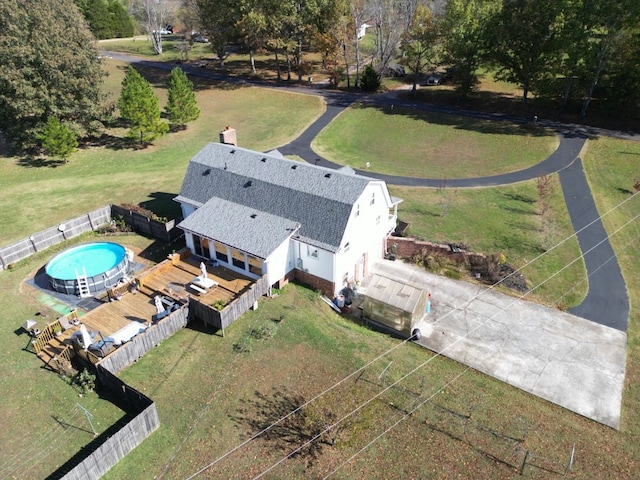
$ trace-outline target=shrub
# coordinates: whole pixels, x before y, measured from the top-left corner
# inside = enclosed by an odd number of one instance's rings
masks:
[[[369,64],[365,68],[364,72],[363,72],[360,85],[362,90],[368,92],[373,92],[377,91],[380,86],[380,81],[377,73],[373,66]]]

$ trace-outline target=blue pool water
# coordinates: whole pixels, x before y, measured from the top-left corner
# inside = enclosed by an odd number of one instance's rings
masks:
[[[57,291],[70,294],[78,294],[77,281],[77,276],[86,274],[89,286],[90,292],[94,293],[115,286],[120,279],[127,274],[129,264],[125,248],[119,244],[108,242],[100,242],[73,247],[55,256],[45,267],[45,271],[49,278],[50,285]]]

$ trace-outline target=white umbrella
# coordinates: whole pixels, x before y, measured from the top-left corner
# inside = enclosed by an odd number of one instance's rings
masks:
[[[165,308],[162,302],[161,296],[160,295],[156,295],[154,299],[155,301],[155,305],[157,310],[157,314],[160,314],[164,312],[165,310]]]
[[[29,319],[22,325],[25,330],[29,332],[30,332],[33,327],[38,323],[32,319]]]
[[[204,262],[201,262],[200,264],[200,268],[201,274],[200,279],[203,280],[207,278],[207,271],[206,266]]]
[[[91,337],[84,324],[80,325],[81,338],[81,342],[84,350],[87,351],[88,347],[93,343],[93,341]]]

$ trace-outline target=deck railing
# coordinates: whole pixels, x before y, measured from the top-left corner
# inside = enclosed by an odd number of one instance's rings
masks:
[[[33,347],[37,355],[49,344],[49,342],[57,336],[58,333],[64,330],[58,318],[57,320],[47,325],[42,332],[41,332],[33,343]],[[63,317],[70,321],[75,321],[79,319],[76,309],[72,311]]]

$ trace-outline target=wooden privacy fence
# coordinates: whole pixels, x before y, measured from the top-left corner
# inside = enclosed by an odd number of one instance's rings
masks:
[[[134,417],[113,434],[108,437],[79,462],[72,465],[64,465],[52,476],[68,480],[96,480],[101,477],[120,460],[141,443],[154,431],[160,426],[159,418],[153,401],[135,389],[126,384],[105,368],[97,365],[97,374],[101,384],[120,400],[128,414]]]
[[[255,305],[259,298],[269,293],[270,285],[265,275],[257,280],[241,295],[221,310],[216,309],[207,305],[201,303],[194,297],[190,298],[189,306],[191,317],[201,320],[206,324],[223,331],[232,323]]]
[[[187,325],[189,311],[187,306],[183,306],[147,329],[133,338],[100,361],[98,365],[115,374],[132,364],[161,342],[171,336],[177,331]]]
[[[182,231],[175,226],[180,221],[170,220],[166,222],[157,221],[139,213],[116,205],[111,205],[111,215],[114,217],[121,216],[126,224],[131,227],[134,231],[149,235],[169,242],[176,239],[181,235]]]
[[[111,206],[106,206],[75,218],[67,220],[56,226],[33,234],[29,237],[21,240],[10,245],[0,248],[0,270],[6,270],[11,264],[28,257],[35,253],[67,240],[78,236],[86,232],[94,230],[100,226],[110,222],[111,218]]]
[[[58,225],[34,234],[27,238],[18,241],[10,245],[0,248],[0,271],[7,269],[12,264],[28,257],[35,253],[87,232],[95,230],[102,225],[109,224],[114,216],[122,216],[126,224],[136,231],[166,241],[173,241],[183,233],[175,226],[180,220],[170,220],[166,223],[154,220],[132,211],[116,205],[108,205],[78,217],[65,221]]]

